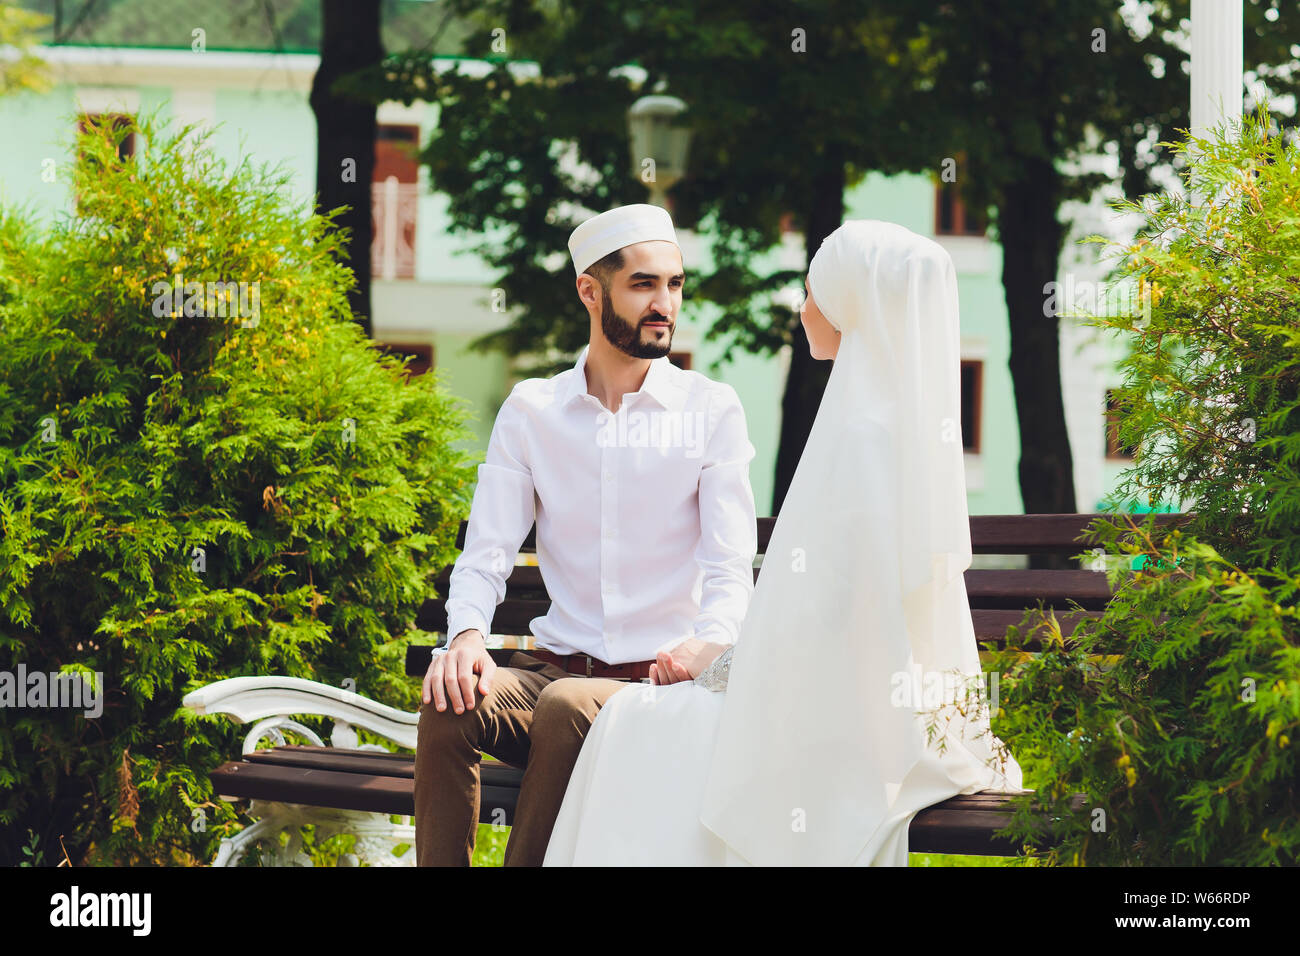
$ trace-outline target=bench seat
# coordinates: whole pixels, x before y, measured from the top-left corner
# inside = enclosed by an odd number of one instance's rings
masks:
[[[221,766],[210,775],[221,798],[260,800],[408,816],[413,814],[413,756],[352,751],[323,747],[287,745],[256,751]],[[1010,816],[1007,806],[1011,794],[982,793],[960,795],[919,812],[909,830],[910,851],[998,855],[1017,855],[1019,848],[994,832],[1006,826]],[[481,765],[481,823],[511,825],[523,770],[485,758]]]
[[[413,756],[387,753],[373,743],[358,749],[356,727],[374,731],[407,750],[415,748],[418,715],[399,711],[345,690],[291,678],[247,677],[217,682],[186,695],[185,704],[200,713],[225,713],[242,722],[259,721],[246,736],[243,757],[219,766],[210,776],[220,797],[251,800],[249,814],[262,818],[234,839],[224,841],[217,866],[236,860],[241,849],[304,822],[326,821],[338,832],[366,832],[367,860],[385,865],[410,865],[410,858],[395,864],[386,846],[401,847],[414,838],[411,826],[390,824],[384,815],[413,815]],[[977,641],[1003,647],[1008,627],[1024,623],[1026,610],[1040,605],[1052,609],[1066,643],[1082,621],[1101,616],[1112,595],[1104,571],[1069,567],[1059,558],[1088,552],[1087,527],[1103,514],[987,515],[970,517],[972,549],[976,555],[1056,555],[1055,569],[974,567],[964,572]],[[1011,794],[986,792],[955,797],[917,813],[909,831],[909,849],[916,852],[1017,856],[1023,848],[994,834],[1009,823]],[[550,603],[540,569],[525,562],[511,569],[505,595],[492,620],[492,635],[515,638],[520,650],[529,650],[529,621],[546,613]],[[481,766],[481,823],[508,825],[514,813],[522,771],[485,756]],[[446,635],[445,598],[426,601],[413,622],[418,629]],[[423,677],[430,661],[431,645],[408,646],[404,666],[409,677]],[[330,748],[313,731],[290,718],[307,714],[334,718]],[[764,555],[776,519],[758,518],[758,554]],[[1021,636],[1027,651],[1042,647],[1041,628]],[[272,850],[278,861],[302,862],[292,843],[287,850]],[[296,733],[315,746],[290,746],[282,739],[284,729]],[[446,595],[451,569],[446,567],[434,580],[437,592]],[[1157,515],[1158,527],[1187,521],[1188,514]],[[535,551],[535,527],[520,548],[523,555]],[[498,664],[504,664],[515,649],[491,649]],[[1072,797],[1071,813],[1085,809],[1084,795]],[[467,524],[462,521],[456,545],[463,547]],[[276,746],[257,749],[267,739]]]

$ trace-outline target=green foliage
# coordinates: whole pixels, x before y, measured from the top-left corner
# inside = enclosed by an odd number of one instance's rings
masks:
[[[412,710],[419,690],[402,677],[402,653],[413,636],[415,610],[433,594],[433,574],[455,557],[454,534],[468,509],[472,464],[458,444],[469,437],[464,411],[431,375],[406,381],[400,363],[370,348],[345,306],[351,275],[336,263],[337,230],[290,199],[286,173],[215,159],[198,130],[171,131],[148,118],[135,127],[138,159],[118,160],[116,142],[134,128],[94,127],[81,137],[73,187],[77,210],[43,236],[11,213],[0,218],[0,666],[46,672],[79,668],[104,674],[103,715],[93,719],[69,708],[3,710],[0,721],[0,866],[18,862],[18,835],[31,826],[43,847],[64,843],[73,862],[113,864],[207,861],[235,823],[230,806],[214,798],[206,773],[239,752],[244,731],[223,717],[199,717],[179,706],[184,693],[219,678],[282,673],[337,685],[349,676],[366,696]],[[175,303],[157,297],[180,274],[186,282],[244,282],[261,291],[256,309],[222,305],[207,288]],[[207,822],[195,833],[195,809]]]
[[[580,220],[615,205],[648,201],[648,186],[631,154],[626,111],[640,96],[658,91],[683,98],[689,109],[680,121],[692,129],[688,176],[672,188],[674,222],[709,237],[711,265],[688,261],[685,314],[692,321],[711,318],[706,335],[721,342],[728,360],[736,349],[770,354],[792,341],[800,320],[789,307],[771,302],[775,291],[801,287],[801,271],[770,267],[782,241],[782,217],[790,213],[801,228],[814,216],[838,226],[841,193],[870,170],[888,173],[937,165],[937,130],[917,108],[916,77],[936,55],[923,41],[906,2],[869,0],[837,5],[818,0],[779,7],[733,2],[696,7],[648,2],[590,2],[576,12],[544,2],[449,0],[448,9],[481,27],[465,39],[464,51],[495,63],[486,74],[436,69],[425,50],[396,54],[371,76],[354,77],[350,88],[373,99],[422,99],[439,104],[438,131],[422,156],[438,191],[448,194],[452,230],[480,241],[474,250],[496,269],[513,317],[509,326],[479,338],[475,346],[543,357],[529,374],[550,374],[572,363],[546,361],[549,348],[570,356],[586,343],[589,325],[575,297],[566,239]],[[493,43],[498,28],[509,38],[503,55]],[[646,70],[643,80],[626,69],[630,63]],[[537,77],[515,72],[524,60]]]
[[[976,4],[906,0],[798,0],[777,5],[735,0],[699,6],[636,0],[590,0],[571,9],[542,0],[446,0],[447,15],[466,31],[461,51],[495,64],[489,72],[438,69],[426,50],[397,51],[377,70],[343,83],[370,99],[424,100],[438,104],[438,129],[423,155],[436,189],[448,195],[450,223],[494,269],[513,315],[510,324],[475,343],[514,355],[575,354],[587,340],[587,323],[575,300],[566,244],[570,230],[587,215],[649,196],[629,151],[626,110],[641,95],[661,92],[682,98],[692,135],[686,177],[670,189],[676,225],[708,237],[710,264],[688,261],[684,312],[730,360],[736,351],[771,354],[794,341],[799,317],[771,299],[776,291],[800,287],[802,270],[774,268],[784,217],[814,245],[846,214],[871,218],[872,210],[843,210],[840,195],[867,174],[942,173],[945,160],[961,157],[955,184],[973,209],[1015,208],[1040,201],[1054,211],[1066,199],[1087,198],[1107,178],[1099,173],[1069,173],[1064,163],[1114,146],[1127,196],[1151,187],[1150,174],[1169,157],[1148,144],[1186,117],[1185,51],[1173,37],[1188,15],[1188,0],[1154,3],[1132,12],[1112,0],[989,0]],[[1290,71],[1296,14],[1263,0],[1247,0],[1247,61],[1280,94],[1296,91]],[[529,374],[552,374],[572,362],[539,360]],[[631,63],[645,71],[644,81],[627,69]]]
[[[203,28],[207,51],[222,50],[317,54],[321,48],[322,0],[233,0],[223,3],[200,0],[112,0],[70,3],[59,0],[22,0],[22,7],[62,14],[56,18],[44,15],[45,26],[36,33],[40,42],[57,44],[192,50],[193,29]],[[384,46],[391,49],[437,41],[439,54],[455,53],[465,29],[453,19],[450,23],[441,3],[413,3],[408,0],[379,0]]]
[[[1048,635],[1042,654],[1024,652],[1019,628],[990,665],[1003,672],[999,732],[1060,818],[1052,830],[1064,842],[1045,859],[1066,863],[1259,865],[1296,863],[1300,855],[1300,778],[1296,741],[1300,710],[1300,307],[1300,149],[1270,131],[1267,112],[1245,122],[1239,139],[1197,140],[1189,177],[1195,195],[1215,197],[1204,204],[1170,193],[1123,207],[1147,211],[1147,225],[1133,245],[1120,248],[1119,278],[1139,283],[1150,299],[1150,315],[1101,315],[1090,323],[1125,336],[1122,443],[1138,446],[1134,464],[1121,479],[1119,502],[1180,501],[1195,518],[1180,530],[1158,530],[1155,514],[1136,520],[1104,519],[1091,529],[1107,556],[1115,598],[1103,615],[1081,625],[1067,647],[1051,614],[1034,612],[1031,629]],[[1069,811],[1065,802],[1076,791],[1088,795],[1084,812]],[[1022,813],[1014,832],[1029,839],[1029,817]]]
[[[19,863],[18,867],[27,867],[40,866],[44,861],[44,851],[39,848],[39,836],[28,827],[29,844],[21,847],[21,855],[27,858]]]
[[[0,48],[11,53],[0,62],[0,95],[24,91],[45,92],[50,85],[44,61],[31,52],[31,48],[40,42],[40,30],[51,20],[48,16],[22,8],[12,3],[0,3]]]

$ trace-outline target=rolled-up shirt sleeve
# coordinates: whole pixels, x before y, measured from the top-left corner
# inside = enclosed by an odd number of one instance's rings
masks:
[[[524,441],[524,413],[513,400],[513,391],[500,408],[493,427],[484,463],[478,467],[478,480],[471,506],[464,547],[456,561],[450,578],[446,605],[448,642],[465,629],[475,628],[488,635],[495,610],[506,594],[506,580],[512,571],[519,549],[535,519],[534,484]]]
[[[693,624],[695,637],[701,641],[734,645],[754,590],[753,566],[757,550],[757,523],[754,497],[748,467],[756,452],[748,437],[746,418],[738,396],[732,386],[720,384],[710,406],[711,429],[700,474],[698,495],[701,535],[694,556],[703,573],[700,607]],[[679,638],[659,648],[666,651],[681,642]]]

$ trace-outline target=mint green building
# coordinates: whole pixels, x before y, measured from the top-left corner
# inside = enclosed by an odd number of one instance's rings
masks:
[[[232,161],[242,152],[291,171],[295,193],[307,208],[314,185],[315,122],[307,98],[318,60],[315,54],[90,46],[48,46],[35,51],[49,64],[52,90],[0,97],[0,130],[7,147],[0,157],[0,202],[26,204],[47,217],[72,209],[66,169],[77,118],[85,114],[135,114],[158,109],[177,121],[215,128],[212,147]],[[493,272],[467,249],[474,244],[447,233],[446,197],[429,191],[426,173],[392,144],[427,142],[438,121],[435,105],[386,103],[378,109],[381,129],[373,204],[377,238],[372,252],[374,333],[377,340],[423,356],[472,410],[479,449],[485,448],[496,411],[517,379],[511,359],[502,355],[484,356],[467,351],[470,340],[507,322],[508,313],[492,309]],[[942,243],[951,253],[959,275],[967,414],[967,481],[971,514],[1021,512],[1017,473],[1019,441],[1007,359],[1009,346],[999,244],[981,233],[941,234],[938,186],[930,175],[870,176],[846,195],[846,217],[890,219]],[[1094,332],[1061,318],[1063,387],[1075,463],[1075,480],[1080,510],[1094,510],[1129,461],[1107,450],[1106,388],[1117,382],[1115,345],[1089,341]],[[756,449],[751,478],[760,514],[769,514],[787,356],[745,356],[714,371],[721,350],[704,340],[703,320],[682,320],[674,339],[675,360],[736,387],[747,411],[750,436]],[[801,269],[806,262],[800,234],[790,232],[771,254],[771,265]],[[679,230],[688,275],[707,266],[707,238]],[[1084,281],[1102,277],[1099,265],[1087,259],[1061,263]],[[1098,206],[1082,207],[1083,232],[1097,231]],[[588,322],[574,294],[573,322]],[[573,282],[563,269],[556,281]]]

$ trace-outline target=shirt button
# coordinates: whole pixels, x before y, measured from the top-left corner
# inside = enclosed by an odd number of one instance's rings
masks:
[[[614,538],[616,533],[614,529],[611,528],[606,530],[605,534],[607,538]]]
[[[614,473],[611,471],[606,471],[604,476],[606,481],[614,481]]]

